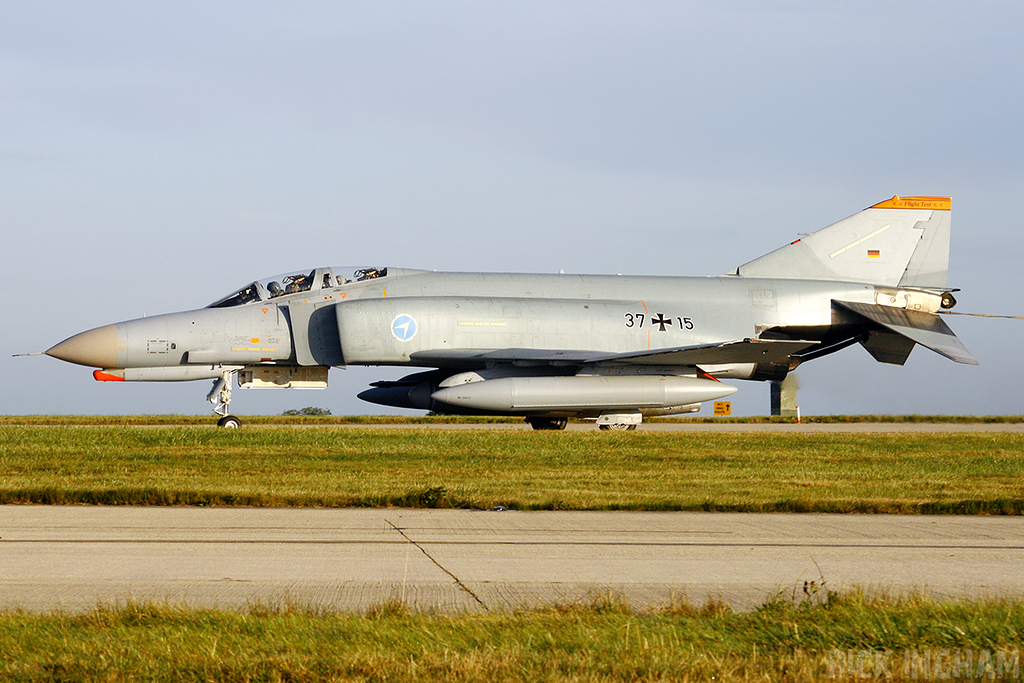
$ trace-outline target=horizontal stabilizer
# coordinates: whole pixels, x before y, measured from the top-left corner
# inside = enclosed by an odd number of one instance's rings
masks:
[[[978,365],[978,363],[946,324],[938,315],[881,305],[854,302],[832,301],[836,306],[854,313],[892,332],[928,348],[958,363]]]

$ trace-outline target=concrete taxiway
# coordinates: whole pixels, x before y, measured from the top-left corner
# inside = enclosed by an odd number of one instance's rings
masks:
[[[221,608],[288,602],[342,610],[361,610],[395,598],[417,608],[449,611],[493,609],[589,601],[611,593],[638,607],[655,606],[683,597],[700,604],[711,596],[747,608],[776,595],[800,596],[810,580],[836,590],[855,586],[898,593],[917,591],[944,597],[1024,596],[1024,517],[608,512],[534,512],[388,509],[306,509],[2,506],[0,510],[0,607],[40,610],[89,608],[101,603],[151,600]]]

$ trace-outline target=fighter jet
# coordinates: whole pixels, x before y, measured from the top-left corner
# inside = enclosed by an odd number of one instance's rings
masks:
[[[445,414],[522,416],[535,429],[563,429],[568,418],[594,419],[601,429],[634,430],[644,417],[695,412],[703,402],[731,395],[737,388],[720,380],[782,380],[800,364],[859,343],[879,362],[902,365],[917,344],[959,363],[977,363],[937,313],[956,304],[947,282],[951,204],[949,197],[894,197],[715,277],[688,277],[440,272],[378,267],[354,270],[326,267],[252,282],[204,308],[115,323],[76,334],[44,352],[52,357],[92,368],[99,382],[215,380],[208,397],[222,427],[239,427],[239,419],[229,413],[233,377],[241,388],[327,388],[329,369],[355,365],[397,366],[420,369],[396,381],[378,381],[358,397],[375,404]]]

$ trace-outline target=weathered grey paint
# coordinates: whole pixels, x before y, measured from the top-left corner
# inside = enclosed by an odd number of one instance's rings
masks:
[[[336,308],[343,357],[350,364],[416,364],[414,357],[419,352],[449,349],[474,349],[480,352],[502,349],[536,349],[623,352],[694,345],[756,337],[765,329],[782,325],[832,325],[832,299],[873,302],[874,288],[868,285],[790,280],[771,280],[725,277],[718,278],[514,275],[455,273],[422,273],[389,281],[387,298],[348,298]],[[392,333],[391,324],[405,314],[418,324],[413,338],[404,341]],[[417,296],[406,296],[409,291],[423,292]],[[443,288],[446,296],[433,295]]]

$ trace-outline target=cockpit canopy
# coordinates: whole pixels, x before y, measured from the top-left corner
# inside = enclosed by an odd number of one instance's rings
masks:
[[[253,282],[207,306],[209,308],[219,308],[239,306],[255,302],[266,301],[288,295],[337,288],[353,282],[360,282],[387,276],[387,268],[364,268],[356,269],[341,267],[337,268],[317,268],[307,273],[305,271],[266,278]],[[335,276],[335,272],[352,272],[352,279],[347,279],[341,276]]]

